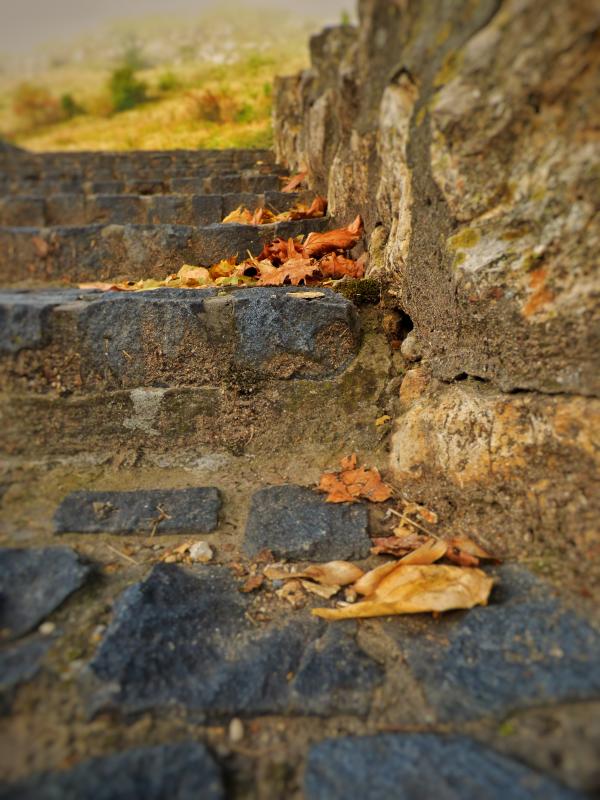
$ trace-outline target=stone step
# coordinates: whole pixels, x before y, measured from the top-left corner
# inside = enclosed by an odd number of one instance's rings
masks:
[[[0,227],[0,284],[8,286],[30,281],[58,281],[76,283],[86,281],[151,278],[162,279],[168,274],[176,272],[184,263],[209,266],[223,259],[235,256],[243,257],[249,252],[257,256],[265,243],[277,237],[287,238],[327,229],[328,217],[257,226],[233,224],[217,224],[198,227],[182,225],[102,225],[39,227]]]
[[[266,150],[180,150],[173,151],[91,152],[60,152],[34,153],[23,151],[16,153],[0,153],[0,168],[4,174],[35,178],[47,173],[57,176],[78,178],[87,177],[99,179],[119,178],[121,174],[142,172],[147,176],[153,174],[171,174],[206,169],[217,171],[272,167],[275,163],[273,151]]]
[[[35,226],[39,227],[69,225],[112,224],[172,224],[197,226],[218,223],[228,214],[241,205],[251,209],[265,207],[279,211],[287,210],[299,202],[311,202],[313,194],[308,192],[290,193],[269,191],[260,193],[136,195],[132,194],[56,194],[49,197],[16,195],[0,197],[0,226]]]
[[[186,169],[178,175],[171,172],[162,173],[151,170],[146,176],[138,172],[128,175],[123,173],[117,178],[106,178],[74,176],[69,179],[57,175],[37,177],[16,177],[4,176],[0,177],[0,195],[31,195],[41,197],[59,194],[133,194],[144,195],[167,194],[191,194],[278,191],[282,185],[282,174],[270,168],[265,172],[251,169],[232,172],[220,169],[195,171]]]
[[[280,287],[257,287],[219,292],[212,288],[200,290],[165,289],[155,292],[130,293],[65,290],[31,292],[4,292],[0,294],[0,320],[1,382],[5,387],[47,393],[58,378],[62,391],[79,393],[141,387],[206,386],[233,379],[288,378],[328,379],[345,369],[358,353],[361,326],[354,305],[329,289],[320,290],[319,297],[306,299],[302,288]]]

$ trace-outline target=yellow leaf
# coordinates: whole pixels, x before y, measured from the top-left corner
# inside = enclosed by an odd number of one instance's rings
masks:
[[[328,599],[339,592],[342,586],[331,584],[323,585],[306,580],[302,580],[301,583],[304,589],[323,598]]]
[[[412,552],[401,558],[399,563],[405,564],[410,564],[423,565],[432,564],[445,556],[448,548],[448,543],[443,540],[431,538],[422,545]]]
[[[383,415],[375,420],[375,426],[380,427],[387,423],[387,422],[391,420],[391,416],[389,415]]]
[[[432,564],[423,566],[398,564],[396,568],[381,580],[376,590],[370,598],[352,605],[339,609],[319,608],[313,609],[312,614],[330,620],[431,612],[442,612],[457,609],[468,609],[478,605],[486,605],[494,582],[492,578],[479,569],[463,569],[459,567]]]
[[[180,269],[177,274],[182,283],[187,286],[191,286],[205,284],[211,282],[211,278],[209,270],[203,267],[188,265],[183,265]]]

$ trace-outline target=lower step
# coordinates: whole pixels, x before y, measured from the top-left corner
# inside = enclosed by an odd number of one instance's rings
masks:
[[[352,361],[359,347],[359,321],[354,304],[328,289],[308,293],[300,289],[261,287],[220,292],[215,289],[122,293],[69,290],[40,292],[7,292],[0,294],[0,383],[6,388],[40,391],[79,392],[141,387],[195,386],[270,378],[328,378],[340,372]]]
[[[0,197],[0,226],[47,226],[105,224],[150,224],[207,225],[218,223],[230,212],[242,205],[250,209],[264,207],[284,212],[299,202],[310,203],[313,197],[311,192],[289,193],[270,191],[261,194],[251,193],[207,194],[202,195],[180,194],[155,195],[111,194],[87,195],[82,193],[70,194],[56,194],[48,197],[15,195]]]
[[[231,256],[245,257],[248,252],[257,255],[265,244],[277,237],[288,238],[326,229],[329,219],[321,218],[257,226],[230,224],[217,224],[204,227],[177,225],[99,225],[40,228],[8,227],[0,228],[0,283],[10,286],[32,280],[72,282],[152,278],[161,279],[180,268],[184,263],[209,266]]]

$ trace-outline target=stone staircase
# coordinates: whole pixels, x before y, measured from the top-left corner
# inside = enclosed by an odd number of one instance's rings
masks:
[[[328,503],[313,489],[321,473],[355,450],[366,463],[384,468],[389,454],[387,416],[394,417],[406,361],[384,332],[389,326],[379,305],[358,305],[329,288],[166,289],[128,294],[77,289],[76,282],[164,276],[186,263],[207,265],[247,250],[256,255],[266,241],[326,228],[328,219],[252,227],[219,223],[237,205],[287,207],[308,195],[280,193],[282,171],[267,151],[36,155],[1,152],[0,249],[0,419],[2,427],[0,594],[0,668],[3,798],[308,798],[576,798],[578,761],[557,765],[552,754],[577,715],[568,715],[539,741],[545,704],[576,704],[600,692],[599,677],[584,668],[600,656],[600,636],[523,566],[496,567],[502,586],[492,606],[442,618],[392,618],[327,623],[309,615],[324,600],[308,595],[294,607],[276,595],[277,582],[248,591],[247,580],[260,574],[269,555],[295,563],[349,559],[374,567],[370,537],[390,531],[384,508]],[[208,543],[213,558],[185,561],[178,545]]]

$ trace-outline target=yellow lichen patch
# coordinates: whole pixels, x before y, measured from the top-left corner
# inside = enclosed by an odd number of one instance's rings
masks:
[[[474,247],[479,241],[481,237],[479,231],[472,228],[465,228],[447,239],[447,243],[449,248],[452,250],[466,249]]]

